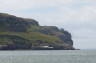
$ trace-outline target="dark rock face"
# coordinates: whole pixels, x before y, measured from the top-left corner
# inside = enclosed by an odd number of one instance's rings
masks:
[[[1,50],[9,50],[22,49],[29,49],[33,46],[32,45],[29,40],[24,39],[24,38],[12,35],[0,35],[0,38],[8,39],[10,42],[8,42],[5,46],[1,46],[0,49]]]
[[[4,34],[0,35],[0,38],[5,40],[6,41],[11,41],[9,42],[4,45],[0,44],[0,50],[11,50],[22,49],[26,49],[41,50],[55,50],[53,49],[58,50],[74,50],[73,46],[73,42],[71,34],[67,31],[63,30],[65,29],[60,29],[55,26],[40,26],[37,21],[36,21],[32,19],[23,18],[14,16],[12,15],[1,13],[0,14],[0,32],[22,32],[29,33],[28,29],[29,30],[30,28],[30,32],[39,32],[39,33],[51,36],[54,36],[58,38],[59,39],[61,40],[57,41],[59,43],[53,43],[55,44],[51,43],[49,43],[51,44],[47,43],[47,46],[50,46],[46,48],[41,47],[42,44],[44,46],[46,43],[42,40],[38,40],[34,41],[39,45],[37,46],[32,46],[32,42],[35,42],[18,36],[8,34]],[[61,44],[63,41],[63,45]],[[6,39],[6,40],[4,39],[5,37]],[[49,48],[52,47],[54,48]],[[32,39],[33,41],[33,38]]]
[[[64,34],[60,35],[57,36],[66,43],[72,45],[73,45],[73,41],[70,33],[66,31],[64,31]]]
[[[11,15],[7,15],[7,16],[2,14],[1,12],[0,15],[0,25],[1,25],[6,28],[6,31],[15,32],[25,32],[29,26],[30,28],[31,25],[38,26],[39,26],[38,22],[34,20],[30,19],[26,19],[18,17],[13,16]],[[3,32],[4,32],[4,30],[0,30]]]

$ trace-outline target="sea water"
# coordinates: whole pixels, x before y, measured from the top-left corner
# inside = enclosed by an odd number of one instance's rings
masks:
[[[96,50],[34,50],[32,51],[0,51],[0,63],[96,63]]]

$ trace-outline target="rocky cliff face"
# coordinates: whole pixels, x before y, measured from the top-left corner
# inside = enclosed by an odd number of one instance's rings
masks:
[[[12,15],[1,13],[0,14],[0,46],[1,44],[0,49],[4,50],[17,49],[51,49],[49,50],[57,49],[57,50],[61,49],[66,50],[64,49],[68,50],[72,50],[74,49],[73,47],[73,43],[71,35],[69,32],[64,30],[65,29],[60,29],[55,26],[40,26],[36,20],[24,18],[18,17]],[[45,47],[46,46],[48,47]]]
[[[11,15],[0,13],[0,26],[4,27],[5,30],[1,29],[3,30],[0,30],[1,31],[3,32],[4,31],[17,32],[26,32],[27,28],[28,28],[32,25],[34,25],[38,26],[39,25],[38,22],[32,19],[27,19],[18,17]]]

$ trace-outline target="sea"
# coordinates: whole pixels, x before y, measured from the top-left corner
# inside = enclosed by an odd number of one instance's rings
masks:
[[[0,63],[96,63],[96,50],[29,50],[31,51],[27,50],[26,51],[24,50],[22,51],[20,50],[16,51],[0,51]]]

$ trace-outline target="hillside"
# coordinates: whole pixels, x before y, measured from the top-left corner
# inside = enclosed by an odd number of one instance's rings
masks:
[[[74,50],[73,46],[73,42],[71,38],[72,38],[70,33],[69,32],[64,30],[65,29],[60,29],[55,26],[40,26],[38,22],[36,20],[32,19],[18,17],[11,15],[3,13],[0,13],[0,50],[23,50],[21,49],[26,50],[47,50],[45,49],[52,50]]]

